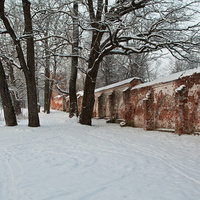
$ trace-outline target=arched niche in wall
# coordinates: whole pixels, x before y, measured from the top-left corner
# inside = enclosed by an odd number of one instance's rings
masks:
[[[110,111],[110,107],[109,98],[106,98],[105,103],[105,113],[106,117],[110,117],[111,115]]]
[[[117,111],[117,118],[119,119],[123,119],[125,110],[125,107],[122,95],[119,99],[119,101]]]
[[[69,112],[70,104],[69,98],[67,98],[66,101],[66,112]]]
[[[106,104],[106,114],[109,118],[110,116],[110,119],[114,119],[116,118],[115,114],[116,114],[115,110],[116,112],[116,95],[114,89],[108,96],[108,98]]]
[[[106,100],[106,95],[103,93],[101,93],[98,97],[98,116],[99,118],[103,118],[106,117],[106,104],[105,106],[106,102],[105,104]]]
[[[95,100],[93,110],[93,117],[98,117],[98,101],[95,97]]]
[[[175,127],[175,101],[174,97],[173,97],[169,95],[165,95],[160,101],[158,104],[158,106],[155,117],[155,127],[158,128],[174,129]]]
[[[136,127],[143,127],[144,125],[144,108],[143,99],[139,99],[136,104],[134,110],[133,120],[135,128]]]
[[[200,132],[200,95],[195,103],[193,114],[193,120],[192,118],[193,122],[193,130],[197,132]]]

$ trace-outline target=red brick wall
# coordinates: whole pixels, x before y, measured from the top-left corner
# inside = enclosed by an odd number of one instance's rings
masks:
[[[61,96],[56,96],[58,97],[54,96],[56,97],[52,97],[51,102],[51,109],[60,110],[60,111],[64,111],[64,106],[63,102],[64,102],[63,98],[65,97]]]
[[[122,91],[115,88],[115,115],[111,114],[106,110],[104,117],[108,117],[115,116],[115,118],[123,118],[129,126],[141,127],[146,130],[161,129],[174,129],[177,134],[188,134],[192,133],[196,131],[200,131],[200,74],[195,74],[190,76],[185,77],[172,81],[150,85],[146,87],[130,88]],[[108,91],[104,91],[104,99],[106,99],[106,94]],[[102,103],[108,105],[108,101],[104,100]],[[187,87],[182,87],[183,84]],[[113,92],[109,90],[109,93]],[[106,108],[110,106],[106,106]]]
[[[137,79],[135,79],[129,83],[105,89],[99,90],[95,94],[95,101],[93,113],[93,117],[108,118],[114,122],[118,119],[124,119],[127,125],[144,128],[145,130],[164,129],[174,129],[177,134],[190,134],[200,130],[200,72],[189,76],[178,78],[175,80],[162,83],[150,84],[146,87],[141,84],[137,88],[137,84],[142,83]],[[81,109],[82,99],[82,95],[79,95],[78,100],[79,113]],[[59,107],[59,103],[56,99],[53,105]]]

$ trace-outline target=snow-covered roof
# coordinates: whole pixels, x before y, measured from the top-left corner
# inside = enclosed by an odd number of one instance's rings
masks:
[[[184,71],[175,73],[162,78],[157,79],[151,82],[149,82],[137,85],[136,86],[132,88],[132,90],[141,88],[154,85],[157,84],[170,82],[178,79],[181,78],[185,77],[190,76],[196,73],[200,73],[200,67],[197,67],[199,68]]]
[[[112,84],[99,88],[95,89],[95,92],[97,92],[109,89],[117,87],[125,84],[129,83],[135,79],[140,80],[141,80],[141,79],[137,77],[133,77],[128,79]]]

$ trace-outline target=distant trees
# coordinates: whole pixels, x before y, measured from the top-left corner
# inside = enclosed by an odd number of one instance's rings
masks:
[[[76,16],[78,15],[78,5],[75,0],[75,2],[63,2],[62,0],[56,1],[41,1],[39,0],[34,2],[35,8],[34,6],[35,12],[34,19],[36,32],[35,33],[35,40],[40,57],[40,63],[42,62],[43,65],[40,64],[42,68],[45,66],[43,79],[44,77],[44,112],[49,114],[50,110],[50,102],[52,90],[53,85],[57,84],[57,88],[60,88],[59,84],[52,80],[57,76],[58,71],[67,72],[67,78],[70,79],[68,86],[68,88],[75,88],[75,90],[72,94],[72,90],[65,91],[66,93],[70,93],[71,103],[73,108],[69,110],[71,110],[72,116],[75,111],[76,103],[76,78],[78,59],[76,56],[78,49],[78,39],[74,39],[79,37],[78,30],[78,21]],[[69,72],[71,67],[71,73]],[[69,62],[71,59],[71,63]]]
[[[68,8],[61,0],[57,1],[50,1],[46,0],[44,1],[38,0],[33,2],[33,12],[34,38],[36,49],[38,57],[36,59],[37,64],[41,74],[41,78],[44,83],[44,113],[50,113],[50,102],[53,84],[54,84],[53,80],[56,76],[58,70],[62,67],[67,69],[67,61],[69,49],[68,45],[71,46],[71,42],[70,33],[71,33],[70,28],[68,24],[72,24],[68,18],[67,12]]]
[[[172,61],[171,72],[172,73],[174,73],[186,70],[193,69],[197,68],[199,66],[199,62],[189,62],[185,60],[178,60],[176,59],[173,63]],[[200,58],[196,58],[196,61],[200,60]]]
[[[150,57],[146,54],[132,54],[127,56],[125,55],[110,55],[105,57],[101,63],[99,69],[98,73],[96,87],[100,87],[114,83],[120,81],[133,77],[138,77],[145,81],[146,80],[148,80],[149,61]]]

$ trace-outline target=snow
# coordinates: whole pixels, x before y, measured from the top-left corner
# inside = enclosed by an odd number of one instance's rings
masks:
[[[64,96],[62,95],[59,95],[55,96],[55,98],[60,98]]]
[[[95,88],[95,92],[97,92],[109,89],[124,85],[125,84],[129,83],[135,79],[140,80],[141,80],[141,79],[137,77],[133,77],[133,78],[126,79],[122,81],[112,84],[108,85],[107,86],[96,89]]]
[[[85,91],[79,91],[78,93],[77,91],[77,96],[80,96],[78,97],[83,96],[84,92]]]
[[[95,89],[95,92],[99,92],[105,90],[112,89],[116,87],[124,85],[128,83],[132,83],[130,82],[136,79],[139,80],[143,81],[139,78],[137,77],[131,77],[133,78],[126,79],[122,81],[112,84],[102,87]],[[76,93],[78,94],[76,95],[83,96],[84,92],[85,91],[80,91]],[[128,89],[128,87],[124,90],[124,91]]]
[[[5,200],[85,200],[151,200],[199,200],[200,194],[200,136],[192,135],[188,135],[178,136],[172,133],[149,131],[149,132],[139,128],[125,127],[121,128],[118,124],[106,124],[104,120],[93,120],[93,126],[85,126],[78,124],[76,118],[69,119],[67,113],[54,111],[49,115],[40,113],[41,123],[41,127],[37,128],[28,128],[26,120],[21,120],[18,126],[14,127],[6,127],[0,124],[0,199]]]
[[[145,101],[149,100],[151,93],[151,91],[148,91],[145,98],[143,99],[144,101],[147,100]]]
[[[182,85],[178,87],[175,91],[175,93],[178,93],[187,87],[184,85]]]

